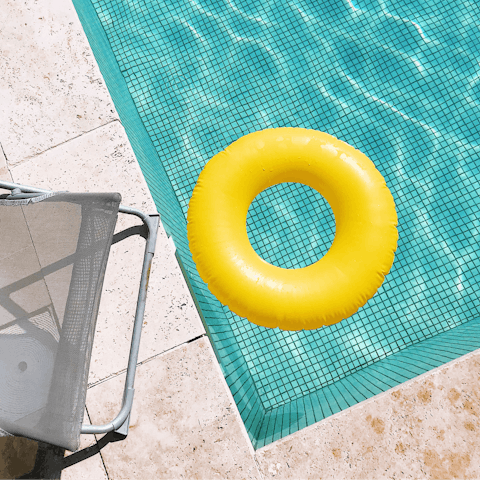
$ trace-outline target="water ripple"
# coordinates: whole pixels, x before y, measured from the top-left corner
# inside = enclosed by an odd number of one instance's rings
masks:
[[[253,2],[249,0],[129,0],[93,1],[141,118],[149,132],[185,213],[197,176],[210,157],[241,136],[263,128],[286,126],[309,127],[329,132],[364,151],[379,168],[394,196],[399,218],[399,243],[393,270],[373,299],[359,313],[335,326],[312,332],[284,333],[255,327],[226,309],[267,409],[318,388],[419,340],[448,329],[479,314],[478,288],[480,265],[480,200],[480,123],[479,10],[473,2],[394,0],[309,0]],[[275,219],[276,233],[269,231],[270,222],[250,222],[249,231],[270,261],[292,266],[313,261],[332,241],[322,230],[321,222],[310,221],[320,212],[309,193],[290,186],[283,191],[292,203],[266,196],[264,210]],[[266,341],[277,355],[268,357],[263,346]],[[303,257],[298,252],[299,239],[304,242]]]

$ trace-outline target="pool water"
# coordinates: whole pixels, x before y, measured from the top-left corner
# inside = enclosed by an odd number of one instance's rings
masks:
[[[254,446],[259,447],[480,346],[479,298],[480,262],[480,65],[480,12],[474,1],[306,0],[291,1],[213,0],[148,1],[144,0],[74,0],[78,12],[167,229],[174,238],[185,273]],[[196,272],[186,242],[185,217],[196,178],[210,158],[241,136],[257,130],[286,126],[310,128],[329,133],[361,150],[377,165],[394,197],[399,220],[399,242],[393,269],[375,296],[358,313],[336,325],[312,331],[286,332],[255,326],[223,307],[211,296]],[[289,182],[267,189],[255,199],[248,213],[247,230],[253,247],[266,261],[288,269],[309,265],[325,254],[334,239],[335,221],[328,203],[309,187]]]

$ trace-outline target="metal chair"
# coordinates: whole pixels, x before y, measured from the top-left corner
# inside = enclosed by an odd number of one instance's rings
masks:
[[[79,448],[80,434],[96,434],[114,431],[127,436],[134,393],[134,381],[150,270],[156,241],[159,215],[147,215],[133,208],[121,206],[119,193],[79,193],[57,192],[0,181],[0,189],[10,190],[9,194],[0,195],[0,433],[23,436],[74,451]],[[114,234],[118,213],[133,214],[142,220],[144,229],[139,233],[147,239],[121,410],[115,419],[105,425],[82,425],[86,396],[88,375],[98,309],[110,246],[125,237],[125,233]]]

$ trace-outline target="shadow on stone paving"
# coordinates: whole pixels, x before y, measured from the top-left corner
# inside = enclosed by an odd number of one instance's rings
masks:
[[[60,480],[62,471],[67,468],[100,453],[103,447],[110,443],[122,440],[126,437],[113,432],[110,432],[100,439],[96,444],[65,456],[65,449],[41,442],[37,442],[21,437],[0,437],[0,479]]]

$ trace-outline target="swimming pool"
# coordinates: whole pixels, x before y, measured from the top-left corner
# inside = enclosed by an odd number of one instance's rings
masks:
[[[160,1],[77,0],[73,1],[169,234],[174,237],[179,259],[252,442],[258,448],[454,358],[480,347],[480,302],[476,289],[480,275],[479,235],[480,105],[480,68],[477,61],[479,15],[473,3],[428,1],[330,1],[265,2],[209,0],[164,2]],[[254,326],[219,304],[199,278],[187,247],[185,215],[195,182],[206,161],[237,138],[255,130],[286,126],[305,127],[325,131],[359,148],[372,159],[386,180],[397,205],[400,238],[393,269],[373,299],[354,316],[336,325],[309,332],[285,332]],[[284,183],[260,193],[249,211],[247,226],[252,245],[264,259],[278,266],[296,268],[311,264],[328,250],[336,230],[332,211],[320,195],[306,186]]]

